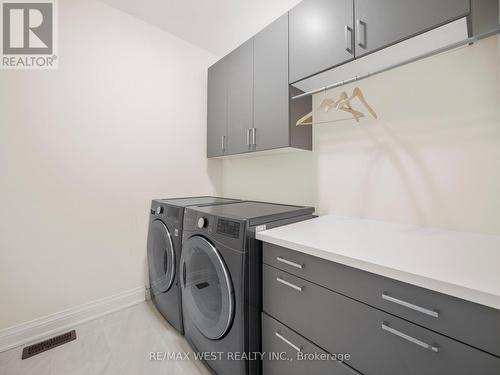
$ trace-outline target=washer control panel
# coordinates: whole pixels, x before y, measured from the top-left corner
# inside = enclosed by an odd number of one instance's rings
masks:
[[[208,219],[205,217],[200,217],[197,222],[197,227],[200,229],[206,228],[208,225]]]
[[[240,222],[225,219],[219,218],[217,224],[217,233],[225,235],[234,238],[238,238],[240,233]]]
[[[245,228],[245,221],[236,219],[217,216],[209,213],[196,211],[196,208],[187,208],[184,213],[183,242],[194,235],[200,235],[205,237],[219,246],[224,245],[240,251],[245,248],[246,233]]]
[[[160,206],[155,207],[157,208],[151,208],[150,213],[152,214],[150,215],[158,216],[163,214],[164,212],[164,207]]]

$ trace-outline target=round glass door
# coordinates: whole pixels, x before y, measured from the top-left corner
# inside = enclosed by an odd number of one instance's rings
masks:
[[[164,292],[169,290],[173,283],[175,271],[175,254],[171,236],[169,231],[165,224],[160,220],[156,219],[151,223],[149,231],[147,244],[148,262],[151,288],[155,291]]]
[[[184,306],[184,312],[188,314],[194,324],[205,337],[215,340],[224,336],[229,329],[232,322],[234,313],[233,288],[225,263],[214,246],[204,238],[199,236],[193,236],[183,244],[181,260],[182,280],[182,295]]]

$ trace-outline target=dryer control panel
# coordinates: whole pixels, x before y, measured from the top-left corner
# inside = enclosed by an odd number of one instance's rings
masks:
[[[184,229],[184,239],[194,234],[203,235],[213,240],[223,243],[232,248],[241,250],[244,246],[245,230],[245,220],[238,220],[216,216],[197,211],[196,208],[187,208],[184,215],[184,221],[183,225]]]
[[[217,221],[217,233],[229,236],[233,238],[239,238],[240,230],[240,223],[236,221],[220,218]]]

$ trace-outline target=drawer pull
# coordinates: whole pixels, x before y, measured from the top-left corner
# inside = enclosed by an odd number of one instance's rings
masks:
[[[435,318],[439,318],[439,314],[437,311],[428,309],[396,298],[392,297],[385,292],[383,293],[382,294],[382,299],[408,308],[425,314],[431,316]]]
[[[276,281],[294,289],[301,292],[303,289],[303,287],[298,286],[287,281],[277,276]]]
[[[291,266],[299,269],[303,269],[304,267],[304,265],[302,264],[300,264],[290,261],[278,256],[276,259],[277,261]]]
[[[276,337],[277,337],[284,342],[297,351],[300,352],[302,351],[302,348],[294,344],[290,341],[281,335],[279,332],[275,332]]]
[[[388,332],[406,340],[426,349],[430,350],[437,353],[440,349],[435,345],[431,345],[424,342],[413,337],[403,333],[390,327],[387,323],[383,322],[381,328],[384,330]]]

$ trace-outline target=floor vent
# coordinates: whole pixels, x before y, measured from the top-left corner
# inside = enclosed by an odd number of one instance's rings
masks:
[[[26,359],[41,353],[59,346],[77,339],[76,338],[76,330],[71,331],[29,346],[24,348],[22,355],[22,360]]]

